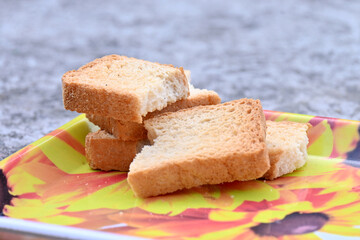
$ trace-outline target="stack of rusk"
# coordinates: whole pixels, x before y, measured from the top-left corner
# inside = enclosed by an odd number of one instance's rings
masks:
[[[190,83],[190,71],[168,65],[159,64],[122,56],[110,55],[96,60],[82,67],[76,71],[70,71],[63,76],[63,96],[65,108],[71,110],[86,114],[88,120],[102,129],[88,134],[85,143],[86,157],[91,168],[109,171],[109,170],[128,171],[129,166],[136,154],[147,142],[147,132],[143,125],[143,121],[165,112],[171,112],[196,106],[217,104],[222,101],[216,92],[204,89],[196,89]]]
[[[128,171],[128,181],[135,195],[141,197],[155,196],[206,184],[217,184],[225,182],[253,180],[258,178],[273,179],[291,172],[303,166],[307,159],[308,130],[311,125],[302,123],[266,121],[260,101],[246,98],[220,104],[220,97],[213,91],[195,89],[189,85],[189,74],[181,68],[115,55],[111,55],[96,60],[75,71],[67,72],[63,77],[63,96],[65,108],[86,114],[89,120],[102,129],[86,136],[86,154],[90,167],[95,169]]]

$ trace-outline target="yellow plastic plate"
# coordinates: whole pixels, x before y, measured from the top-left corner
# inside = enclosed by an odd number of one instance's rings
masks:
[[[269,111],[265,111],[267,119],[275,121],[285,120],[310,123],[314,126],[309,133],[309,143],[308,147],[309,159],[305,166],[292,173],[272,181],[259,180],[203,186],[162,196],[145,199],[135,198],[127,182],[127,174],[123,172],[104,172],[91,170],[87,164],[84,149],[85,136],[90,131],[87,119],[82,115],[0,162],[0,205],[2,214],[0,227],[13,226],[16,230],[30,232],[40,226],[40,233],[55,236],[67,236],[88,239],[92,238],[103,239],[128,236],[163,239],[271,239],[275,237],[283,239],[358,239],[360,232],[360,122],[354,121]]]

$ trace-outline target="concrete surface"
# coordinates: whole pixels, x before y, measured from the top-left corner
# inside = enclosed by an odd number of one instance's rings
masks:
[[[267,1],[171,1],[58,1],[54,0],[34,1],[0,1],[0,159],[4,158],[74,118],[78,114],[63,110],[61,91],[61,77],[66,71],[77,68],[95,58],[114,53],[181,66],[192,71],[193,82],[196,86],[216,90],[224,101],[245,97],[260,98],[265,109],[349,119],[360,120],[360,1],[343,1],[339,0],[317,1],[312,0],[298,1],[271,0]]]

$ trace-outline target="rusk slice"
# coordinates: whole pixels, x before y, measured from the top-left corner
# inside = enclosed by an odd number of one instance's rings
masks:
[[[107,132],[120,140],[125,141],[136,141],[147,138],[146,134],[147,134],[146,130],[143,125],[142,123],[130,122],[125,122],[113,118],[90,114],[86,114],[86,116],[90,122],[91,122]]]
[[[70,71],[64,74],[62,79],[63,95],[63,101],[66,109],[89,114],[93,114],[110,117],[124,121],[129,121],[141,123],[143,117],[149,112],[162,109],[168,105],[177,101],[188,97],[189,91],[188,83],[186,77],[182,68],[176,68],[170,65],[165,65],[123,56],[113,55],[109,55],[93,61],[75,71]]]
[[[137,154],[130,166],[130,171],[128,175],[128,181],[135,194],[140,197],[155,196],[172,192],[185,188],[189,188],[206,184],[216,184],[238,180],[251,180],[263,176],[270,166],[265,140],[266,129],[265,120],[260,100],[241,99],[222,104],[205,106],[200,106],[171,113],[165,113],[145,121],[145,127],[148,131],[149,140],[153,141],[153,145],[144,147],[141,152]]]
[[[143,124],[144,123],[129,122],[125,122],[108,117],[97,115],[87,114],[86,116],[91,122],[110,133],[116,137],[125,141],[134,141],[138,140],[147,139],[147,132]],[[209,105],[218,104],[222,101],[216,92],[204,89],[197,89],[190,85],[190,94],[188,98],[178,101],[172,104],[161,110],[158,110],[154,112],[148,113],[144,119],[148,119],[162,113],[169,112],[174,112],[183,109],[201,105]]]
[[[281,176],[285,174],[290,173],[297,169],[301,167],[306,163],[307,159],[307,149],[308,139],[307,132],[311,125],[307,123],[300,123],[284,121],[280,122],[266,121],[267,131],[266,142],[269,154],[270,162],[270,169],[265,173],[264,177],[271,180]]]
[[[106,171],[112,170],[127,171],[129,170],[129,166],[135,156],[137,152],[139,152],[146,142],[144,141],[123,141],[118,139],[102,130],[96,131],[98,132],[89,133],[86,137],[85,143],[86,157],[90,167],[93,169],[100,169]]]

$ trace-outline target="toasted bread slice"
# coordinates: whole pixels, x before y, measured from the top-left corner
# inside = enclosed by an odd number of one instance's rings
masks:
[[[131,122],[124,122],[120,120],[114,119],[110,117],[106,117],[98,115],[88,114],[86,114],[86,116],[90,122],[91,122],[107,132],[120,140],[125,141],[136,141],[147,138],[147,134],[146,130],[143,125],[143,123]]]
[[[125,122],[108,117],[101,116],[97,115],[87,114],[86,117],[93,123],[109,133],[120,139],[124,141],[134,141],[138,140],[147,139],[147,132],[143,124],[144,123],[129,122]],[[190,94],[188,98],[181,100],[174,103],[161,110],[158,110],[154,112],[148,113],[144,119],[148,119],[162,113],[169,112],[174,112],[183,109],[201,105],[211,105],[218,104],[222,101],[216,92],[204,89],[197,89],[190,85]]]
[[[146,113],[165,108],[167,105],[188,97],[189,93],[189,88],[187,79],[182,68],[176,68],[170,65],[164,65],[128,57],[115,55],[109,55],[93,61],[75,71],[70,71],[64,74],[62,78],[63,96],[64,105],[66,109],[89,114],[93,114],[110,117],[124,121],[129,121],[141,123]]]
[[[267,129],[267,133],[266,142],[269,154],[270,162],[270,169],[265,173],[264,177],[271,180],[281,176],[285,174],[290,173],[297,169],[301,167],[306,163],[307,159],[307,147],[308,141],[307,132],[311,126],[309,123],[301,123],[284,121],[280,122],[266,121]]]
[[[129,166],[135,156],[137,152],[139,152],[146,142],[147,141],[123,141],[118,139],[104,131],[100,130],[99,131],[90,133],[86,136],[85,143],[86,157],[90,167],[93,169],[98,169],[106,171],[112,170],[125,171],[129,171]]]
[[[154,196],[173,192],[180,189],[193,187],[205,184],[216,184],[238,180],[251,180],[263,176],[270,166],[265,140],[266,129],[265,120],[260,100],[241,99],[222,104],[205,106],[200,106],[171,113],[165,113],[145,121],[145,127],[148,131],[149,140],[153,141],[153,145],[144,147],[141,152],[137,154],[130,166],[130,171],[128,175],[128,181],[135,194],[140,197]]]

